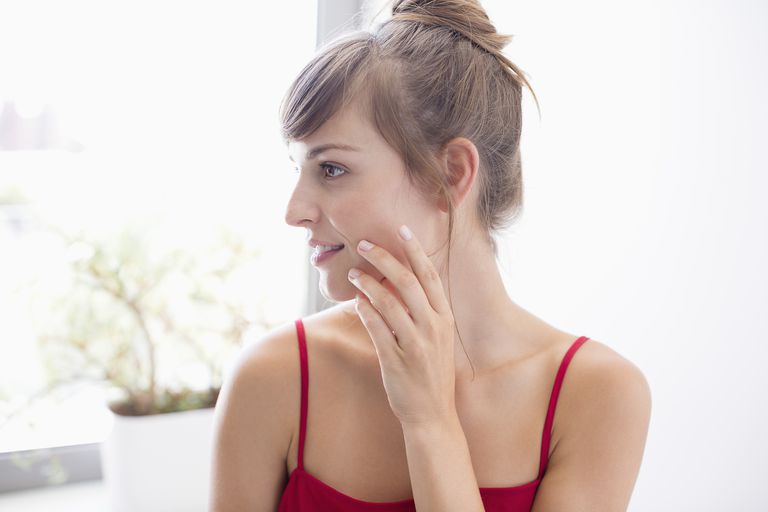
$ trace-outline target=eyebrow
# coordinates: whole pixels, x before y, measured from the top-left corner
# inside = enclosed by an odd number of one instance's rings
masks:
[[[327,143],[329,144],[324,144],[311,149],[307,153],[305,158],[308,160],[315,158],[316,156],[324,151],[331,149],[337,149],[351,151],[360,151],[360,149],[356,147],[350,145],[338,143]],[[294,160],[289,154],[289,158],[292,162]]]

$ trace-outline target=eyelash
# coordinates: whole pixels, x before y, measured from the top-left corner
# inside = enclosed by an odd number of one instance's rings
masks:
[[[320,164],[320,168],[324,170],[329,168],[338,170],[345,174],[347,171],[342,168],[332,164],[324,163]],[[330,177],[324,174],[324,178],[329,181],[338,178],[340,175]],[[293,171],[297,174],[301,171],[298,167],[294,167]]]
[[[346,172],[345,170],[337,166],[332,164],[325,163],[320,165],[321,169],[325,170],[329,168],[338,170],[345,174]],[[335,179],[341,175],[330,177],[326,176],[328,175],[323,175],[325,179],[331,180]]]

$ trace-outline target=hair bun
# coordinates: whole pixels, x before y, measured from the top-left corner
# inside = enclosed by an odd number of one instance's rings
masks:
[[[392,10],[392,20],[419,22],[427,25],[447,27],[460,34],[492,54],[498,55],[511,40],[512,36],[497,33],[488,16],[478,0],[397,0],[394,4]]]

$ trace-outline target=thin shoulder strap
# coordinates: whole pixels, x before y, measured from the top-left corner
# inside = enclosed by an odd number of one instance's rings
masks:
[[[548,464],[551,433],[555,410],[560,391],[566,370],[574,354],[589,338],[582,336],[574,341],[564,356],[556,375],[553,387],[551,392],[549,404],[542,436],[542,440],[539,471],[538,478],[542,478]]]
[[[301,319],[296,319],[295,323],[298,336],[298,340],[300,357],[301,379],[301,398],[300,421],[299,443],[297,459],[297,467],[303,470],[303,456],[306,433],[306,428],[308,404],[308,371],[307,352],[305,335],[303,323]]]

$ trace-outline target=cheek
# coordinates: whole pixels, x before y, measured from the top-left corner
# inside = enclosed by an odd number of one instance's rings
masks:
[[[386,249],[406,267],[410,268],[405,254],[401,247],[401,241],[398,235],[398,230],[403,218],[408,218],[409,213],[394,204],[393,197],[398,195],[389,190],[382,190],[374,185],[366,188],[353,196],[337,202],[334,211],[334,217],[344,226],[345,234],[355,244],[362,239],[366,239]],[[365,271],[382,280],[383,275],[359,253],[355,247],[353,251],[358,256]]]
[[[342,202],[339,202],[337,212],[349,217],[346,218],[363,221],[371,215],[375,215],[378,208],[373,199],[362,195],[356,195]]]
[[[384,243],[379,240],[387,229],[387,225],[392,222],[392,207],[387,204],[380,194],[376,193],[375,187],[369,187],[374,190],[367,190],[334,202],[333,216],[339,225],[344,225],[348,231],[346,235],[360,239],[368,237],[375,243]]]

